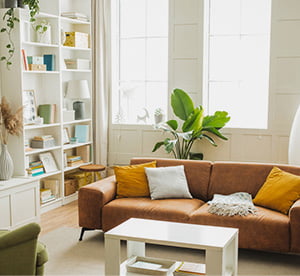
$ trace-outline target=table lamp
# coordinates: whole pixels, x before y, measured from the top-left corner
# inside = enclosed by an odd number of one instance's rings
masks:
[[[71,99],[74,100],[73,105],[73,109],[75,112],[75,120],[85,119],[85,103],[81,100],[84,99],[89,99],[90,97],[90,93],[87,80],[71,80],[69,81],[68,81],[66,97]]]

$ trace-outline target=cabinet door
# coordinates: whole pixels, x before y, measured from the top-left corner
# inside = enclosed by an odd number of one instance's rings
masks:
[[[5,195],[0,197],[0,229],[10,229],[11,225],[11,208],[10,199],[10,195]]]
[[[13,225],[16,226],[25,224],[29,222],[36,221],[38,216],[37,211],[37,206],[40,204],[37,202],[36,191],[37,187],[35,186],[31,186],[26,189],[18,191],[14,194],[12,199],[13,201]]]

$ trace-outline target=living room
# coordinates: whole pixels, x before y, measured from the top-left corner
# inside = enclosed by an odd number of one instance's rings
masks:
[[[211,214],[204,219],[195,212],[220,192],[225,195],[244,191],[255,197],[275,164],[285,173],[300,175],[298,146],[300,89],[298,78],[300,49],[298,31],[300,2],[296,0],[81,0],[22,1],[2,0],[1,6],[1,79],[1,140],[2,146],[1,155],[7,151],[11,160],[1,161],[0,208],[0,229],[14,230],[36,221],[42,228],[37,240],[46,245],[48,259],[44,265],[44,275],[106,275],[114,275],[105,257],[104,231],[108,233],[128,217],[165,221],[239,228],[239,248],[237,265],[230,263],[233,275],[299,275],[299,191],[299,184],[287,212],[268,210],[253,219],[252,224],[244,223],[247,218],[234,215],[235,223],[228,223],[229,216],[217,216],[222,223],[211,222]],[[118,168],[154,161],[158,167],[183,165],[191,198],[182,199],[182,203],[171,199],[150,199],[149,192],[145,201],[126,200],[111,198],[118,190],[112,180]],[[207,262],[207,275],[224,275],[216,270],[218,260],[208,266],[210,253],[200,246],[164,246],[162,242],[147,245],[147,256],[165,259],[183,259],[187,262]],[[175,142],[197,125],[203,127],[192,141],[185,155],[178,154]],[[183,109],[198,116],[182,118],[178,101]],[[122,242],[120,259],[126,260],[126,247]],[[227,189],[218,179],[231,183],[236,189]],[[81,227],[97,230],[85,232],[79,243]],[[219,118],[218,125],[208,125],[207,120]],[[204,181],[198,188],[194,182],[197,177]],[[98,179],[101,184],[88,184]],[[145,250],[139,248],[142,257]],[[9,120],[15,124],[10,128]],[[176,169],[173,176],[180,172]],[[166,163],[159,158],[166,158]]]

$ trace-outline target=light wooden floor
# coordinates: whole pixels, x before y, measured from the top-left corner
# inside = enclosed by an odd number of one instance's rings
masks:
[[[64,226],[68,227],[79,228],[78,221],[78,212],[77,201],[75,201],[63,206],[47,212],[42,214],[41,215],[41,234],[44,234]]]

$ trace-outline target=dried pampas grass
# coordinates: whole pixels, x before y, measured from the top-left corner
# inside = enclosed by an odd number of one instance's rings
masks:
[[[1,143],[6,144],[7,144],[8,140],[8,136],[11,135],[19,136],[22,132],[23,126],[23,112],[22,114],[23,107],[19,107],[16,111],[17,112],[13,113],[9,103],[8,102],[5,97],[4,95],[1,100],[0,107],[0,137]]]

